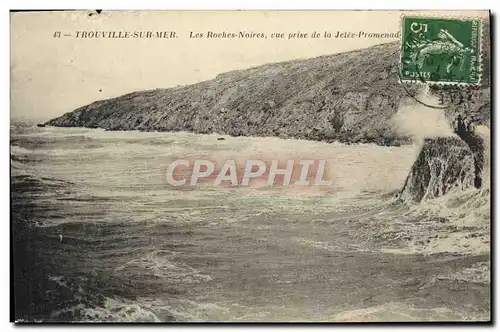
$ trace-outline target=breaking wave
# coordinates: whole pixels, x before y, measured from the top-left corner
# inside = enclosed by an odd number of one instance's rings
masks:
[[[481,189],[452,190],[443,196],[417,203],[403,202],[397,196],[419,151],[419,146],[383,147],[368,144],[353,146],[271,138],[228,137],[219,141],[217,135],[198,135],[186,133],[112,133],[99,130],[27,127],[15,129],[11,147],[11,182],[13,221],[17,246],[16,257],[16,311],[20,319],[34,321],[284,321],[455,319],[483,318],[486,311],[481,305],[467,307],[461,293],[445,292],[459,281],[474,290],[482,304],[489,287],[484,277],[488,272],[490,204],[489,165],[484,170],[485,186]],[[166,187],[160,171],[165,164],[179,156],[196,156],[207,152],[215,159],[254,157],[283,159],[310,155],[330,162],[334,188],[325,192],[310,194],[300,190],[292,194],[285,188],[205,188],[194,190]],[[444,300],[424,296],[419,288],[412,288],[417,281],[442,292]],[[425,281],[429,274],[437,274],[432,282]],[[404,293],[405,305],[398,302]],[[408,279],[408,272],[418,281]]]

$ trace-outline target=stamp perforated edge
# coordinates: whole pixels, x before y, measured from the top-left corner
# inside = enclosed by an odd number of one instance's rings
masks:
[[[444,15],[434,15],[412,14],[402,13],[400,16],[400,39],[398,65],[398,73],[401,83],[409,83],[429,86],[434,85],[441,86],[445,85],[449,86],[466,87],[477,87],[481,86],[483,71],[483,58],[484,54],[483,45],[487,42],[483,33],[483,28],[490,28],[491,23],[489,15],[487,19],[475,16],[459,16],[442,14]],[[478,81],[474,83],[464,82],[452,82],[454,81],[446,82],[447,81],[441,82],[431,81],[427,82],[420,80],[412,80],[404,79],[401,74],[402,65],[403,49],[404,23],[404,19],[409,17],[411,18],[432,19],[459,20],[477,20],[480,22],[478,30],[479,38],[479,49],[478,56],[479,54],[478,65]]]

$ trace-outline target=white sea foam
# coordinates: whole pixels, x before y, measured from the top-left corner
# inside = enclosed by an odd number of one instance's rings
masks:
[[[153,309],[141,305],[136,302],[128,301],[116,298],[106,298],[103,306],[88,307],[83,304],[79,304],[71,307],[55,311],[51,315],[51,320],[56,319],[63,315],[69,315],[76,318],[73,319],[74,322],[160,322],[163,320],[155,314]]]
[[[343,312],[331,317],[331,321],[336,322],[400,322],[423,321],[431,322],[448,321],[488,321],[489,317],[483,313],[470,313],[472,314],[458,313],[445,307],[437,308],[418,308],[402,303],[389,303],[368,308],[351,310]]]
[[[157,277],[168,279],[171,282],[177,282],[185,284],[188,284],[204,282],[212,280],[212,279],[209,275],[203,274],[188,265],[174,262],[173,258],[177,254],[174,252],[162,250],[155,250],[148,253],[142,257],[131,260],[115,268],[115,271],[124,271],[138,269],[142,271],[144,276],[151,274]]]
[[[50,188],[51,197],[35,196],[37,203],[57,210],[58,218],[52,218],[48,208],[44,221],[65,227],[71,222],[88,223],[89,227],[73,229],[74,234],[64,239],[90,241],[92,247],[82,263],[95,267],[101,264],[92,260],[106,255],[95,252],[94,243],[107,249],[121,240],[127,249],[105,263],[108,273],[144,281],[159,281],[172,288],[186,290],[182,300],[166,292],[153,299],[127,300],[109,296],[104,304],[81,305],[55,311],[53,317],[71,314],[85,321],[159,321],[171,319],[170,315],[191,321],[198,320],[350,320],[359,318],[390,319],[424,317],[467,319],[477,317],[438,308],[421,311],[402,306],[399,316],[394,313],[399,304],[367,308],[368,312],[350,310],[337,315],[329,298],[313,299],[323,311],[319,313],[304,312],[309,306],[283,300],[279,287],[308,302],[311,289],[297,287],[290,291],[290,280],[302,281],[310,276],[307,269],[316,269],[335,275],[324,265],[338,253],[391,251],[399,254],[448,252],[483,253],[488,251],[489,193],[487,189],[456,192],[414,207],[400,204],[388,194],[401,188],[418,151],[418,145],[398,147],[383,147],[372,145],[348,145],[272,138],[229,137],[220,142],[217,135],[197,135],[185,133],[115,133],[101,131],[64,129],[64,135],[83,135],[97,141],[102,147],[88,148],[75,144],[68,154],[55,145],[36,155],[36,165],[18,165],[36,179],[53,179],[72,181],[59,192]],[[180,156],[199,156],[203,153],[217,160],[258,156],[275,159],[311,156],[328,160],[334,187],[321,193],[315,188],[300,190],[293,188],[214,188],[174,189],[161,182],[164,165]],[[190,259],[214,259],[214,265],[192,268]],[[283,278],[272,278],[264,275],[272,268],[277,268],[284,263]],[[54,250],[55,255],[64,255],[72,244],[68,241],[61,252]],[[275,304],[263,306],[259,301],[269,300],[272,291]],[[189,233],[170,236],[171,230],[193,230]],[[97,238],[84,238],[93,229]],[[287,263],[280,260],[297,255]],[[306,284],[312,285],[319,280],[311,279]],[[108,229],[106,223],[115,227]]]
[[[402,104],[391,120],[394,122],[398,131],[403,134],[412,136],[416,144],[421,145],[425,137],[450,136],[455,136],[449,122],[445,116],[444,109],[439,108],[438,98],[429,94],[428,89],[423,89],[416,98],[424,103],[421,104],[411,99],[409,99]],[[431,107],[425,105],[437,106]]]

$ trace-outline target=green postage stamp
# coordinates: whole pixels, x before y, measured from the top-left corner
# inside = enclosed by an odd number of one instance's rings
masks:
[[[482,21],[478,19],[454,19],[434,17],[419,17],[405,16],[402,20],[402,43],[400,73],[403,82],[450,84],[479,84],[481,77],[481,61]]]

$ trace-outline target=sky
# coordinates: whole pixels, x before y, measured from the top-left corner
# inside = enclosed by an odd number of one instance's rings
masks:
[[[24,118],[44,121],[58,116],[94,101],[115,97],[135,91],[186,85],[210,79],[223,72],[254,67],[262,64],[328,55],[400,40],[396,38],[322,38],[326,30],[334,35],[338,32],[397,33],[400,29],[401,16],[405,13],[398,11],[194,11],[104,11],[99,14],[87,11],[70,12],[47,12],[11,13],[11,119]],[[117,39],[76,38],[76,31],[129,31],[175,31],[178,37],[174,39]],[[208,32],[226,32],[285,33],[285,39],[227,39],[189,38],[190,34]],[[320,38],[287,39],[289,34],[300,32],[310,34],[315,31],[321,34]],[[487,12],[452,12],[432,14],[459,16],[487,16]],[[54,37],[56,32],[61,32],[61,38]]]

